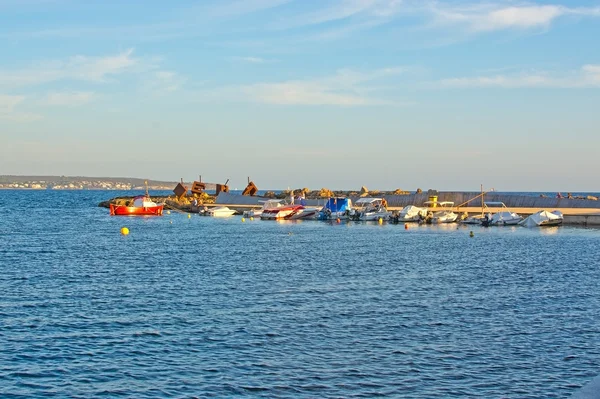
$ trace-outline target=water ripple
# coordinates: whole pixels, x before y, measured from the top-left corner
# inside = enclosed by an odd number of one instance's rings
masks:
[[[600,278],[598,230],[563,228],[552,231],[517,229],[476,229],[472,239],[465,228],[428,226],[405,229],[395,225],[356,224],[240,222],[239,218],[219,220],[174,214],[159,218],[133,219],[112,218],[95,204],[106,197],[106,192],[0,192],[0,343],[0,383],[3,395],[36,398],[41,396],[151,398],[187,397],[344,398],[396,397],[416,398],[457,397],[538,398],[567,397],[599,372],[600,360],[600,325],[597,320]],[[27,213],[20,211],[30,202],[43,204]],[[126,224],[132,233],[124,238],[118,230]]]

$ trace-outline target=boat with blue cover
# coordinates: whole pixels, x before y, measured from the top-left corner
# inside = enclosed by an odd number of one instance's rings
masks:
[[[326,203],[320,211],[317,217],[318,220],[326,220],[347,219],[349,216],[350,212],[352,208],[352,203],[351,199],[347,198],[339,197],[333,197],[328,199]]]

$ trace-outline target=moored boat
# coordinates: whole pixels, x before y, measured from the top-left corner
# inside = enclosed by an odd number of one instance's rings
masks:
[[[434,213],[431,218],[431,224],[453,223],[457,220],[458,216],[452,209],[454,202],[449,201],[437,202],[431,201],[427,201],[423,204],[429,205],[435,203],[441,207],[441,209]]]
[[[492,216],[486,215],[482,220],[482,224],[484,227],[491,226],[505,226],[516,225],[524,219],[521,216],[515,213],[510,211],[503,202],[485,202],[486,208],[493,207],[500,207],[502,210],[493,214]]]
[[[110,203],[110,215],[121,216],[162,216],[164,204],[158,204],[152,201],[148,195],[135,196],[129,205],[121,205]]]
[[[412,205],[408,205],[401,210],[397,216],[397,222],[401,223],[404,222],[419,222],[425,220],[428,212],[426,208],[422,208]]]
[[[317,218],[320,220],[326,220],[347,219],[349,216],[350,211],[352,208],[352,203],[351,199],[347,198],[329,198],[327,202],[324,206],[319,212]]]
[[[355,202],[355,208],[351,210],[350,217],[352,220],[363,221],[377,221],[381,219],[387,221],[391,214],[387,209],[384,198],[361,198]]]
[[[243,212],[243,217],[260,217],[265,210],[270,209],[274,209],[279,208],[283,206],[283,200],[277,199],[271,199],[264,201],[258,201],[263,204],[261,208],[248,210]]]
[[[269,209],[264,209],[260,217],[263,220],[276,220],[289,219],[293,216],[305,208],[301,205],[285,205],[280,207]]]
[[[235,214],[235,210],[233,210],[225,206],[219,206],[221,207],[216,207],[206,210],[205,214],[206,216],[219,217],[227,217],[231,216]]]
[[[526,227],[536,227],[553,226],[557,226],[562,224],[564,219],[563,215],[560,211],[556,210],[551,212],[545,210],[541,210],[536,213],[529,216],[520,222],[519,221],[519,225]]]

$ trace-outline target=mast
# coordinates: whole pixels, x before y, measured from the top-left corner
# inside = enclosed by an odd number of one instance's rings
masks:
[[[483,186],[481,183],[481,215],[483,218],[484,214],[484,195]]]

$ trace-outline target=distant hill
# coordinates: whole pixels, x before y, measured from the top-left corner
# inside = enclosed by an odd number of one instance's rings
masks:
[[[97,177],[75,176],[33,176],[11,175],[0,175],[0,183],[24,182],[35,181],[44,181],[48,183],[70,183],[84,181],[92,181],[90,182],[98,181],[117,182],[128,183],[135,186],[139,185],[143,185],[146,180],[149,185],[171,185],[175,186],[178,182],[163,181],[139,178],[117,177]]]
[[[125,177],[99,177],[77,176],[54,176],[32,175],[0,175],[0,187],[12,184],[30,184],[34,183],[38,186],[41,182],[42,187],[63,187],[67,188],[71,184],[76,185],[80,188],[86,188],[92,186],[108,186],[120,185],[120,187],[127,186],[133,189],[144,188],[146,181],[150,189],[173,189],[180,182],[176,181],[165,181],[149,179]],[[214,190],[216,185],[208,183],[206,185],[207,191]],[[191,190],[192,182],[183,182]]]

